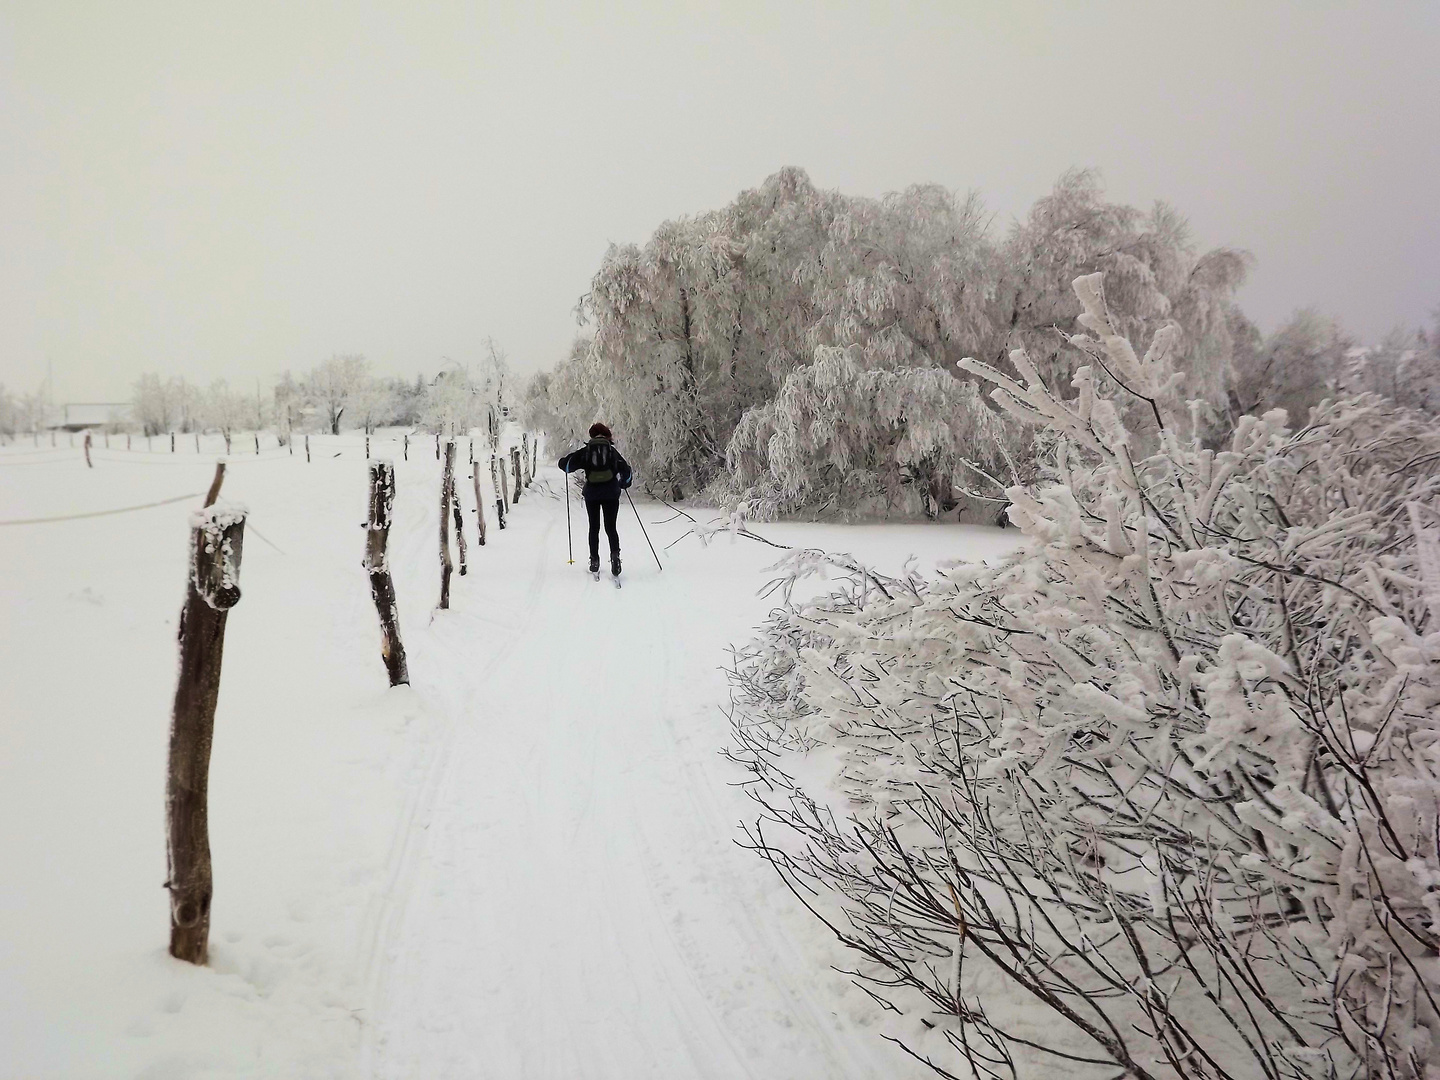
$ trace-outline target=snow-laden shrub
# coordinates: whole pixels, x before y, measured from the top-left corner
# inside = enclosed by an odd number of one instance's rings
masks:
[[[1321,405],[1303,430],[1290,432],[1280,411],[1243,419],[1226,451],[1179,439],[1164,334],[1141,360],[1111,325],[1098,274],[1075,280],[1091,334],[1072,343],[1148,406],[1159,428],[1159,452],[1137,461],[1115,402],[1095,392],[1089,364],[1075,372],[1078,398],[1064,402],[1044,386],[1022,351],[1010,357],[1024,385],[970,360],[962,366],[999,384],[994,396],[1021,420],[1046,423],[1059,439],[1048,479],[1010,492],[1023,546],[998,565],[954,563],[933,579],[888,579],[853,566],[831,596],[779,609],[733,664],[737,755],[756,775],[750,789],[766,810],[749,835],[808,905],[857,953],[860,982],[915,1023],[901,1044],[938,1068],[991,1076],[1274,1077],[1440,1077],[1440,506],[1440,436],[1431,420],[1370,395]],[[786,586],[825,560],[805,552],[788,559]]]
[[[715,491],[720,501],[762,521],[806,512],[863,515],[933,516],[954,506],[956,488],[984,487],[991,498],[1002,495],[993,475],[1010,475],[1015,457],[1026,461],[1019,428],[982,401],[977,384],[935,368],[866,367],[857,349],[820,346],[813,362],[788,374],[774,399],[745,413],[727,447],[727,476]],[[1004,459],[1009,448],[1015,450],[1010,465]]]

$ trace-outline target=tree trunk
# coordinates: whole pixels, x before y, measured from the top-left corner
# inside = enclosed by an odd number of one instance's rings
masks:
[[[439,539],[441,570],[441,590],[438,608],[444,610],[449,608],[449,591],[450,579],[453,567],[448,538],[450,508],[454,497],[453,467],[455,452],[454,440],[447,442],[445,446],[439,513]]]
[[[472,465],[472,480],[476,504],[477,520],[478,546],[486,545],[486,525],[483,507],[484,503],[482,493],[478,465]]]
[[[228,611],[241,598],[238,583],[245,517],[243,511],[210,506],[192,530],[189,584],[179,629],[180,669],[172,714],[166,798],[168,878],[166,884],[171,900],[170,955],[197,964],[206,963],[213,883],[208,834],[208,770],[221,673],[224,635]]]
[[[395,474],[393,464],[386,460],[376,460],[369,463],[370,481],[369,517],[364,565],[369,577],[372,594],[380,620],[382,635],[382,654],[391,686],[410,683],[405,653],[398,627],[398,611],[393,584],[388,567],[388,537],[395,494]]]

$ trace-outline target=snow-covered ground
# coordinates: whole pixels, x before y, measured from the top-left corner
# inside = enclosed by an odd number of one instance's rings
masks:
[[[194,498],[126,513],[0,528],[0,781],[0,1077],[826,1077],[928,1076],[880,1035],[872,1004],[829,966],[845,959],[760,860],[735,845],[737,822],[754,815],[725,759],[725,645],[746,638],[770,603],[755,596],[779,551],[747,540],[680,538],[690,523],[655,504],[638,504],[666,567],[659,573],[627,505],[620,522],[626,570],[623,590],[584,573],[583,510],[573,508],[577,564],[568,565],[565,503],[534,488],[512,509],[510,528],[475,546],[471,483],[460,452],[471,573],[453,579],[451,611],[436,613],[438,462],[423,440],[374,444],[399,470],[392,560],[413,686],[389,690],[379,655],[378,625],[360,564],[367,488],[361,436],[311,437],[312,462],[278,449],[232,456],[223,496],[249,506],[239,604],[230,615],[211,771],[211,834],[216,880],[209,967],[197,968],[169,959],[163,820],[164,765],[190,513],[213,474],[213,455],[96,449],[94,470],[68,447],[0,449],[0,522],[134,506],[196,493]],[[829,526],[790,524],[757,527],[777,542],[845,550],[894,572],[907,558],[985,557],[1009,548],[1016,534],[956,525]]]

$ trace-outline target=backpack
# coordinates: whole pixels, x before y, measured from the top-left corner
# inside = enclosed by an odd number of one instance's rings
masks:
[[[598,438],[588,443],[583,452],[582,465],[585,471],[587,483],[596,485],[607,483],[615,478],[615,450],[610,442],[602,438]]]

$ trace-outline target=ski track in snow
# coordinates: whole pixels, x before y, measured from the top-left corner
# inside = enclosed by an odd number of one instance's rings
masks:
[[[425,637],[448,657],[439,694],[454,711],[397,835],[366,979],[371,997],[363,1054],[364,1073],[378,1077],[862,1077],[894,1074],[872,1062],[874,1033],[849,1029],[812,994],[813,964],[756,920],[727,863],[755,861],[729,843],[736,819],[718,806],[712,787],[729,782],[713,744],[704,747],[699,761],[682,753],[674,697],[697,711],[682,682],[694,674],[674,605],[694,602],[669,592],[656,572],[625,593],[598,587],[565,561],[558,501],[524,497],[491,546],[533,551],[535,557],[513,566],[527,601],[506,629],[502,649],[485,654],[484,611],[468,608],[454,578],[452,611],[438,614]],[[433,518],[407,521],[406,553],[433,545]],[[471,553],[471,574],[494,574],[490,546]],[[628,549],[644,541],[631,524]]]

